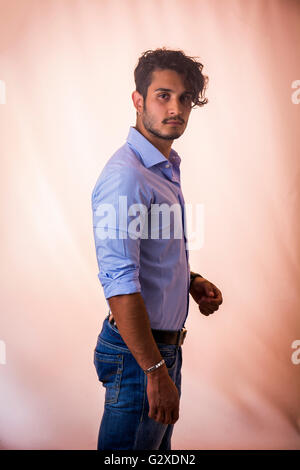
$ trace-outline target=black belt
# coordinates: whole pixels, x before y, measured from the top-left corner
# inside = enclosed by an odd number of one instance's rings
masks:
[[[171,345],[181,346],[184,342],[187,332],[186,328],[181,328],[183,329],[175,331],[173,330],[161,330],[151,329],[153,336],[156,341],[156,342]],[[109,322],[117,328],[116,324],[113,318]]]

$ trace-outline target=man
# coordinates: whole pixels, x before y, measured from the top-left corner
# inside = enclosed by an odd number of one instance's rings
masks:
[[[131,96],[137,112],[136,126],[130,128],[127,141],[107,162],[96,183],[92,196],[94,236],[99,270],[99,276],[109,308],[98,338],[94,353],[94,362],[99,379],[106,388],[104,410],[98,437],[98,450],[112,449],[125,450],[149,449],[170,450],[173,427],[179,416],[179,401],[181,393],[182,344],[186,333],[184,326],[189,309],[189,292],[199,306],[200,312],[207,316],[217,310],[222,302],[222,294],[216,286],[198,274],[190,271],[185,236],[174,236],[175,222],[185,229],[184,200],[180,184],[180,156],[171,148],[174,139],[180,138],[186,128],[192,107],[204,105],[207,101],[203,96],[207,79],[202,73],[202,65],[193,58],[188,57],[181,51],[174,51],[163,48],[145,52],[140,58],[134,73],[136,89]],[[167,209],[176,207],[181,209],[181,214],[173,210],[174,216],[163,220],[161,225],[156,217],[157,207]],[[169,229],[172,233],[169,237],[162,236],[162,230]]]

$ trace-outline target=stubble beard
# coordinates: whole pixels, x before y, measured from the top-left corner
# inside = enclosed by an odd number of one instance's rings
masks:
[[[148,115],[146,111],[145,110],[142,116],[142,121],[144,126],[147,131],[156,137],[160,138],[164,140],[173,140],[179,138],[182,134],[181,132],[174,130],[173,132],[166,134],[162,134],[159,130],[155,129],[154,125],[153,124],[153,120]]]

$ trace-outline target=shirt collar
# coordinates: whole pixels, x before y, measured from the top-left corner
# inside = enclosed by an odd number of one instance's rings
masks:
[[[148,168],[157,164],[169,162],[178,167],[180,166],[181,159],[175,150],[171,149],[170,154],[168,159],[149,141],[136,129],[131,125],[127,139],[127,143],[135,149],[139,153],[146,168]]]

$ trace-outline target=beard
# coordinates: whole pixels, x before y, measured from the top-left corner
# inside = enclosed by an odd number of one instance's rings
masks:
[[[173,140],[179,138],[182,134],[184,132],[175,129],[170,131],[166,133],[163,133],[159,130],[155,128],[154,119],[149,116],[145,109],[145,111],[142,116],[142,121],[144,126],[147,131],[156,137],[166,140]]]

